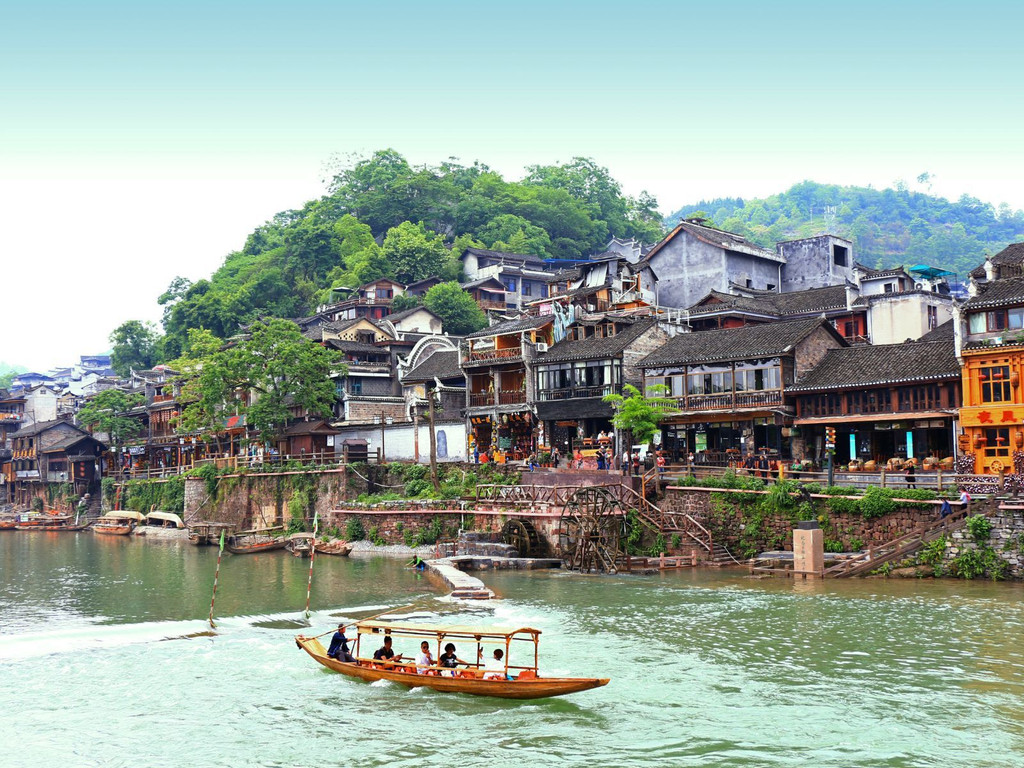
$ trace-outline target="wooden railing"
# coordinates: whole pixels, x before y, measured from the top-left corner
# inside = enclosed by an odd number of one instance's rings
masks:
[[[703,395],[689,395],[676,398],[681,410],[716,410],[748,407],[776,407],[783,404],[783,395],[781,390],[764,390],[752,392],[732,392]]]
[[[518,390],[500,390],[498,393],[498,403],[501,405],[508,405],[524,403],[526,402],[526,395],[525,391],[516,389]]]
[[[954,472],[940,470],[928,471],[917,469],[914,480],[909,482],[903,471],[851,472],[835,470],[833,474],[833,484],[857,488],[878,487],[897,489],[911,487],[940,491],[966,484],[991,486],[994,491],[1000,483],[997,475],[961,475]],[[730,472],[742,477],[759,478],[767,482],[776,482],[779,478],[779,471],[725,467],[724,462],[708,463],[688,465],[672,464],[667,470],[667,478],[671,484],[677,484],[688,475],[701,479],[721,477]],[[828,472],[824,470],[794,470],[784,463],[782,473],[784,479],[815,483],[825,486],[828,482]]]
[[[473,351],[463,358],[463,362],[485,362],[495,360],[514,360],[522,357],[522,351],[520,347],[507,348],[482,351]]]

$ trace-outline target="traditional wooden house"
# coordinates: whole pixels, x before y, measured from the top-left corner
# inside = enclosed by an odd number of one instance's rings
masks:
[[[974,471],[981,473],[997,473],[1001,471],[1024,471],[1024,467],[1014,467],[1014,452],[1024,450],[1024,394],[1020,385],[1024,367],[1024,277],[1000,278],[994,275],[990,281],[972,287],[974,294],[960,308],[954,321],[955,340],[962,365],[963,402],[959,412],[963,435],[960,448],[965,457],[973,457]]]
[[[467,381],[466,413],[471,452],[476,448],[481,452],[490,450],[514,458],[523,458],[537,447],[536,416],[528,404],[535,399],[535,378],[533,373],[537,355],[547,351],[552,342],[553,317],[549,315],[506,321],[467,336],[462,346],[461,365]]]
[[[569,327],[567,337],[536,358],[535,365],[537,380],[535,409],[548,444],[557,446],[564,453],[581,445],[587,447],[596,446],[599,433],[613,434],[614,430],[612,423],[613,407],[602,399],[608,394],[621,394],[624,383],[643,388],[643,372],[637,365],[645,357],[663,344],[669,337],[654,318],[617,317],[609,315],[600,319],[578,321]]]
[[[934,341],[917,340],[899,344],[849,347],[830,350],[816,367],[797,383],[786,388],[786,395],[794,400],[796,411],[791,441],[794,458],[823,459],[825,427],[835,427],[837,438],[835,460],[842,464],[855,460],[884,464],[893,459],[900,461],[912,459],[937,463],[943,459],[951,470],[954,453],[954,426],[960,401],[961,369],[956,357],[953,339],[951,333],[947,339]]]
[[[77,494],[95,493],[101,475],[100,458],[106,447],[84,430],[64,420],[37,422],[18,431],[12,437],[12,458],[14,475],[12,499],[15,503],[28,505],[34,497],[45,497],[47,484],[73,483]]]
[[[662,442],[672,460],[681,460],[691,451],[708,462],[721,462],[764,450],[787,459],[791,456],[789,434],[795,412],[785,396],[785,388],[796,383],[822,360],[828,350],[846,346],[845,340],[826,319],[814,318],[676,335],[638,364],[644,371],[645,389],[657,384],[666,386],[666,395],[677,400],[679,411],[662,422]]]

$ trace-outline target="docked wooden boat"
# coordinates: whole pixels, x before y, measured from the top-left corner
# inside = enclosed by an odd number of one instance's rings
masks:
[[[366,620],[350,625],[357,630],[354,654],[356,662],[342,662],[327,656],[327,651],[317,638],[296,637],[296,645],[325,667],[349,676],[367,681],[388,680],[411,688],[428,687],[438,691],[514,699],[532,699],[559,696],[605,686],[610,680],[606,678],[581,678],[543,677],[538,673],[539,630],[530,628],[509,629],[482,627],[400,624],[377,620]],[[475,648],[475,654],[467,654],[471,658],[482,659],[485,647],[507,649],[503,669],[498,670],[476,663],[452,670],[438,666],[418,669],[412,664],[375,661],[371,656],[386,635],[397,641],[407,638],[416,650],[424,639],[436,648],[435,658],[440,658],[443,647],[450,641],[465,649]],[[513,647],[525,650],[526,662],[521,661]]]
[[[323,554],[335,556],[348,556],[352,550],[352,545],[345,541],[341,540],[323,541],[325,540],[317,540],[316,545],[316,552],[318,555]]]
[[[307,558],[311,556],[315,542],[315,534],[300,532],[292,534],[287,537],[286,549],[294,556]],[[319,553],[319,546],[316,551]]]
[[[284,536],[276,537],[247,535],[248,536],[232,536],[226,540],[225,547],[231,554],[253,554],[284,549],[289,541]]]
[[[15,530],[22,531],[80,531],[88,527],[88,523],[76,524],[73,515],[60,515],[48,513],[40,513],[36,514],[21,514],[15,522]]]
[[[130,535],[144,518],[143,514],[132,511],[123,510],[109,512],[96,520],[91,527],[96,534],[110,535]]]
[[[223,531],[228,536],[232,536],[234,529],[234,525],[226,523],[208,522],[199,522],[191,524],[188,528],[188,538],[191,543],[197,545],[208,545],[219,546],[220,536]]]
[[[16,530],[17,520],[13,518],[7,519],[0,519],[0,531],[7,530]]]

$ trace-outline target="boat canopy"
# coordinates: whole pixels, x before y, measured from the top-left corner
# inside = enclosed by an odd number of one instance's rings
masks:
[[[142,522],[145,518],[145,516],[138,512],[129,510],[118,510],[116,511],[110,511],[104,514],[101,519],[111,520],[126,519],[134,520],[137,522]]]
[[[154,511],[145,516],[147,523],[152,520],[173,523],[175,527],[180,528],[186,527],[185,526],[184,522],[178,514],[166,512]]]
[[[311,540],[315,538],[314,534],[307,532],[299,532],[290,535],[287,537],[289,541],[294,541]]]
[[[484,638],[508,640],[515,639],[536,642],[542,630],[530,628],[479,627],[460,625],[402,624],[377,620],[367,620],[353,623],[359,634],[388,634],[399,637],[448,638],[471,640],[477,641]]]

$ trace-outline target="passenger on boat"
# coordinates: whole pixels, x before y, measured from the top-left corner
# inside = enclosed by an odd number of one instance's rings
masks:
[[[338,624],[338,630],[333,636],[328,651],[328,657],[343,662],[355,662],[356,660],[349,651],[348,644],[348,639],[345,635],[345,624]]]
[[[439,666],[447,668],[441,671],[441,676],[446,676],[455,677],[454,669],[460,664],[469,667],[468,663],[460,659],[456,655],[456,649],[453,643],[447,643],[444,648],[445,652],[439,658],[438,662]]]
[[[436,665],[430,651],[428,640],[421,643],[421,651],[416,660],[417,674],[424,675],[436,675],[436,670],[431,669]]]
[[[503,660],[504,652],[499,648],[494,650],[492,658],[485,662],[483,679],[488,680],[504,680],[511,679],[506,672],[505,662]]]
[[[373,653],[373,658],[377,661],[382,661],[399,662],[403,660],[403,655],[396,655],[392,647],[392,636],[385,636],[383,640],[383,646]]]

